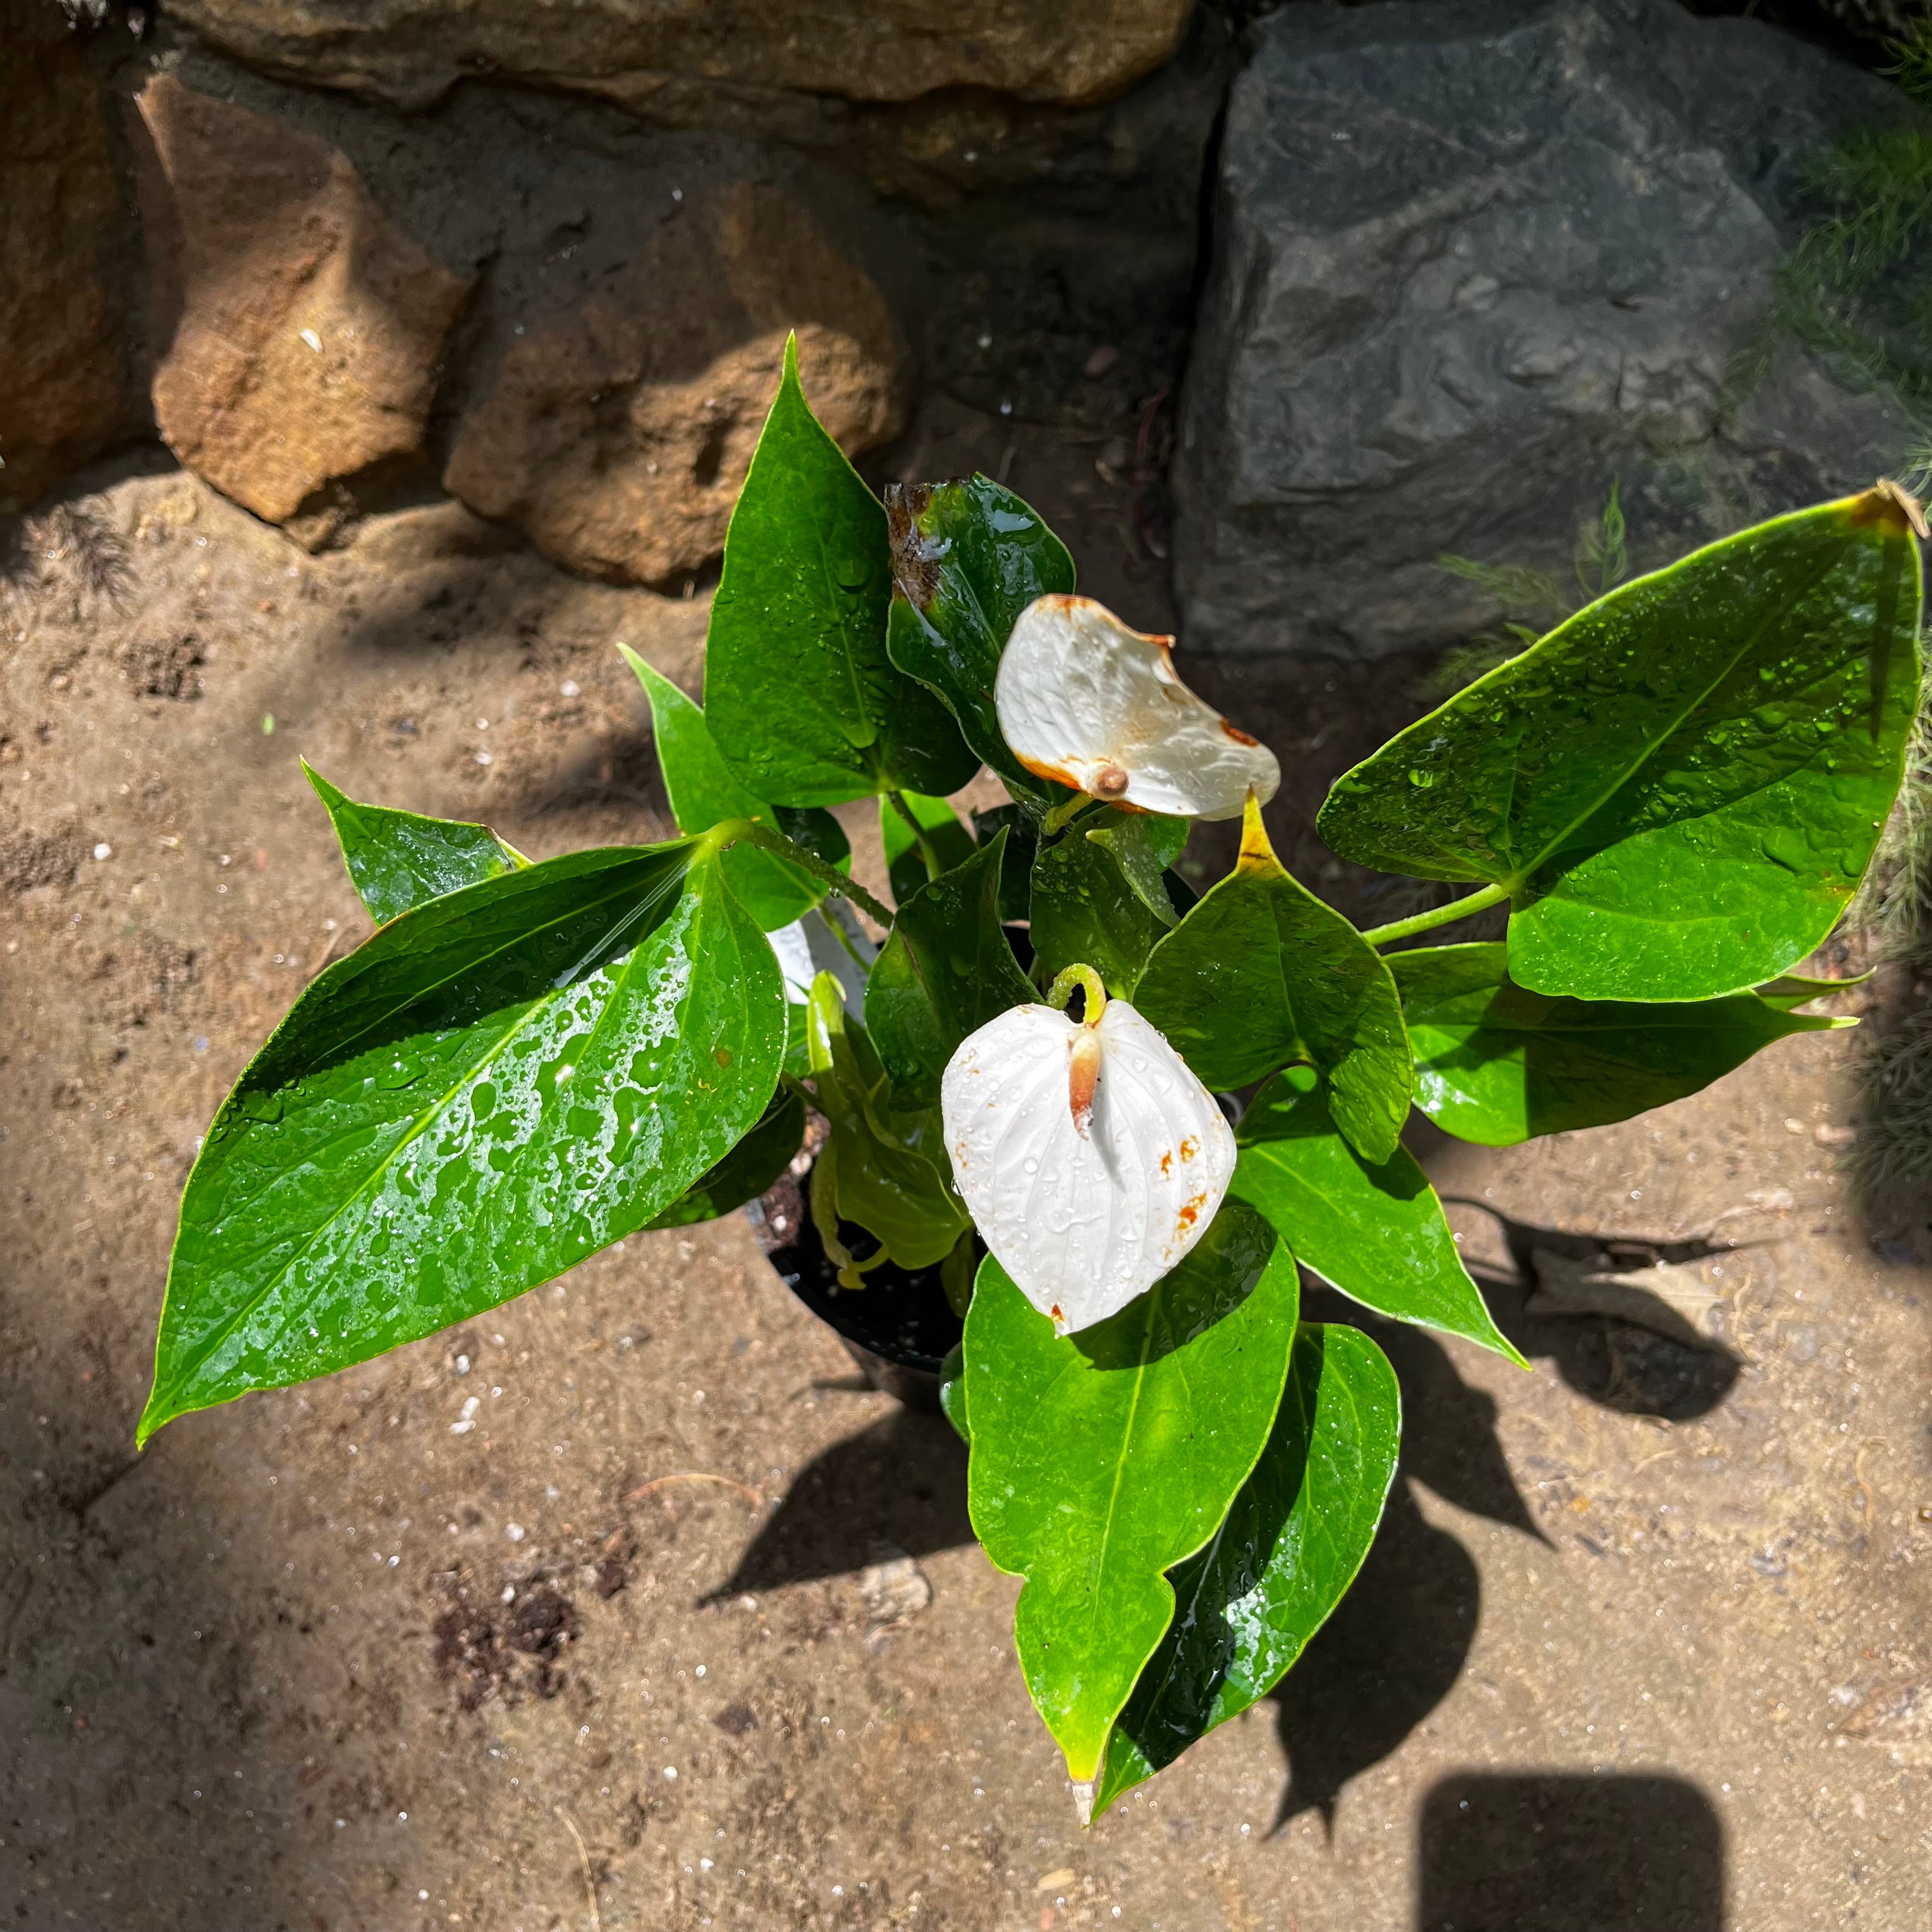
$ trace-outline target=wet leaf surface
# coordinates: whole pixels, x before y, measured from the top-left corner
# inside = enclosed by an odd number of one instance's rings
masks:
[[[430,899],[514,869],[518,859],[490,830],[481,825],[440,819],[351,800],[304,761],[304,772],[329,814],[352,885],[370,916],[380,925]]]
[[[1919,686],[1920,562],[1904,512],[1876,490],[1766,523],[1616,590],[1402,733],[1336,783],[1318,820],[1323,837],[1342,856],[1390,872],[1502,885],[1510,892],[1511,973],[1522,986],[1599,1000],[1687,1000],[1744,991],[1802,958],[1829,933],[1864,869],[1897,789]]]
[[[1108,811],[1099,814],[1100,823],[1078,820],[1054,842],[1039,848],[1031,877],[1030,904],[1036,977],[1043,986],[1067,965],[1084,962],[1099,972],[1110,995],[1132,998],[1153,949],[1175,924],[1172,908],[1163,919],[1129,878],[1118,856],[1088,830],[1108,831],[1119,814]]]
[[[1447,1132],[1486,1145],[1508,1146],[1537,1136],[1618,1121],[1700,1090],[1778,1040],[1844,1023],[1788,1010],[1832,988],[1800,981],[1787,1002],[1776,1003],[1751,993],[1690,1003],[1587,1002],[1532,993],[1508,980],[1504,946],[1493,943],[1423,950],[1391,957],[1415,1055],[1415,1104]]]
[[[707,637],[705,707],[716,741],[738,779],[756,796],[786,806],[830,806],[895,788],[944,796],[964,786],[978,766],[944,705],[920,683],[894,668],[886,648],[892,569],[885,511],[809,410],[797,377],[795,346],[788,344],[782,382],[731,520]]]
[[[1044,798],[1055,794],[1018,763],[1000,733],[993,698],[1000,657],[1021,611],[1042,595],[1072,592],[1075,566],[1064,546],[1027,504],[1004,487],[977,473],[965,480],[930,485],[889,485],[886,494],[896,591],[891,608],[888,650],[896,666],[940,692],[956,716],[968,746],[1020,796]]]
[[[1097,1776],[1111,1726],[1170,1622],[1175,1600],[1166,1573],[1208,1541],[1268,1439],[1286,1372],[1298,1297],[1294,1260],[1257,1214],[1231,1202],[1184,1264],[1107,1323],[1061,1340],[990,1256],[980,1271],[964,1342],[971,1441],[968,1494],[974,1528],[995,1566],[1026,1579],[1016,1614],[1016,1644],[1032,1698],[1078,1781]]]
[[[1438,1198],[1413,1157],[1400,1145],[1383,1164],[1367,1162],[1334,1130],[1322,1094],[1297,1084],[1310,1076],[1294,1070],[1273,1078],[1258,1093],[1236,1131],[1240,1153],[1230,1196],[1248,1202],[1265,1216],[1306,1266],[1352,1299],[1383,1315],[1464,1336],[1521,1364],[1522,1358],[1499,1332],[1462,1262]]]
[[[1308,892],[1279,864],[1251,800],[1236,869],[1210,889],[1153,952],[1138,983],[1136,1002],[1209,1088],[1226,1092],[1246,1086],[1292,1063],[1309,1064],[1322,1072],[1334,1124],[1369,1160],[1385,1161],[1394,1151],[1410,1106],[1411,1058],[1396,986],[1388,965],[1348,922]]]
[[[716,1162],[762,1114],[775,1087],[785,1036],[782,982],[769,943],[729,893],[716,859],[684,842],[579,853],[478,884],[404,914],[310,984],[222,1106],[188,1182],[158,1342],[154,1386],[140,1431],[256,1388],[279,1387],[362,1360],[508,1299],[647,1222]]]
[[[677,1227],[716,1219],[763,1195],[785,1171],[802,1144],[806,1125],[805,1103],[795,1093],[782,1090],[774,1097],[764,1116],[722,1160],[646,1225],[653,1230]]]
[[[1208,1546],[1171,1573],[1176,1604],[1172,1622],[1111,1736],[1094,1808],[1096,1816],[1126,1791],[1172,1762],[1201,1736],[1268,1694],[1291,1667],[1352,1582],[1373,1540],[1396,1466],[1401,1400],[1394,1370],[1371,1338],[1348,1325],[1303,1324],[1298,1333],[1282,1401],[1267,1446]]]

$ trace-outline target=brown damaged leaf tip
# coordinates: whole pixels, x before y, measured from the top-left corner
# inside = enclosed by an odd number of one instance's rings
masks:
[[[1922,542],[1932,537],[1924,510],[1918,500],[1894,480],[1882,478],[1868,491],[1854,501],[1853,512],[1854,522],[1881,521],[1898,528],[1902,524]]]

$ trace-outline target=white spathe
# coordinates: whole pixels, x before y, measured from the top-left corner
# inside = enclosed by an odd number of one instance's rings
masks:
[[[1001,656],[994,686],[998,722],[1008,746],[1028,771],[1097,797],[1149,812],[1206,819],[1240,818],[1250,789],[1263,804],[1279,789],[1280,766],[1269,748],[1232,725],[1182,682],[1168,655],[1172,638],[1137,633],[1093,598],[1058,594],[1037,598],[1020,614]]]
[[[1028,1299],[1064,1335],[1109,1317],[1180,1262],[1211,1222],[1232,1179],[1237,1153],[1233,1134],[1216,1100],[1160,1033],[1124,1000],[1109,1000],[1092,1029],[1043,1004],[1011,1008],[964,1040],[945,1069],[941,1096],[944,1136],[958,1189],[987,1246]],[[1076,1118],[1090,1079],[1090,1114]],[[1089,1061],[1097,1044],[1099,1066],[1076,1069],[1076,1060]]]

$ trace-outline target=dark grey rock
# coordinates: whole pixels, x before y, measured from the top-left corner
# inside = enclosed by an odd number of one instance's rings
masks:
[[[1903,458],[1910,432],[1895,400],[1845,392],[1811,358],[1791,347],[1741,406],[1724,408],[1727,369],[1766,316],[1804,160],[1847,128],[1909,112],[1894,88],[1802,40],[1743,20],[1695,20],[1668,0],[1551,0],[1540,6],[1401,0],[1367,6],[1296,5],[1266,19],[1231,98],[1217,189],[1215,251],[1190,359],[1176,466],[1178,581],[1188,644],[1224,655],[1382,656],[1466,636],[1498,614],[1484,593],[1436,568],[1442,551],[1540,568],[1568,580],[1578,537],[1618,478],[1637,564],[1647,567],[1750,520],[1864,484]]]

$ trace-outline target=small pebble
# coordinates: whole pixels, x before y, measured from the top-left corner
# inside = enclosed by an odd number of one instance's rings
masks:
[[[92,856],[96,861],[106,861],[112,856],[112,848],[110,844],[104,842],[95,844],[92,850]]]

